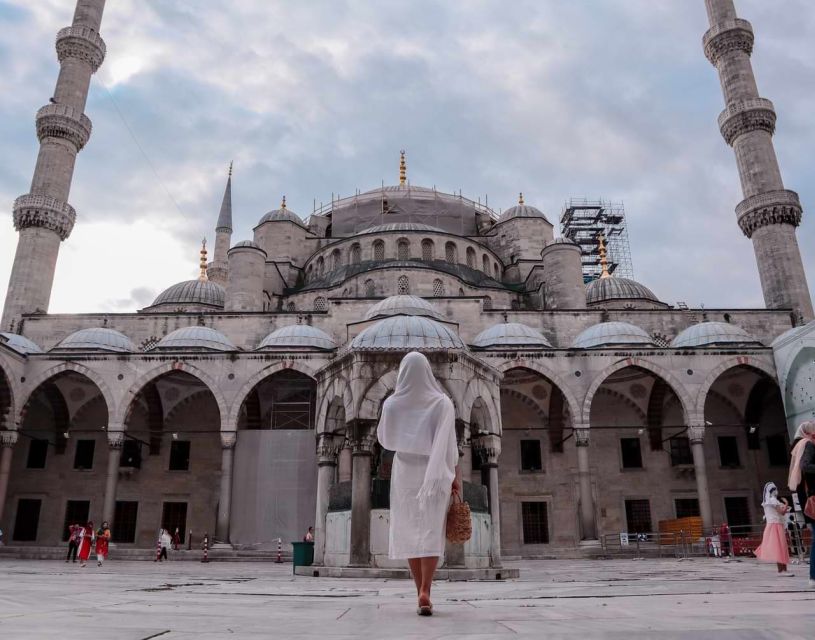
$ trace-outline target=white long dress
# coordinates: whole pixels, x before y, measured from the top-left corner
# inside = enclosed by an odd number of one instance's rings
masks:
[[[423,508],[416,496],[424,481],[429,457],[424,455],[397,452],[394,457],[391,474],[389,546],[389,559],[398,559],[443,556],[445,545],[445,523],[450,500],[451,488],[434,495],[426,501]]]

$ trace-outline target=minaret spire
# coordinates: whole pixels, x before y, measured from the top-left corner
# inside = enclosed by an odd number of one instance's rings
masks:
[[[232,223],[232,183],[233,163],[230,161],[227,181],[215,230],[216,234],[215,245],[213,260],[207,267],[208,279],[226,287],[228,271],[228,261],[227,254],[231,245]]]
[[[719,117],[719,125],[724,140],[734,148],[744,199],[735,209],[741,231],[753,241],[765,303],[768,308],[788,308],[807,321],[813,317],[813,308],[795,232],[801,220],[802,212],[798,194],[784,187],[772,140],[776,122],[776,114],[772,102],[759,96],[750,60],[754,41],[753,29],[749,22],[738,18],[733,0],[705,0],[710,26],[703,39],[705,55],[718,70],[726,107]]]
[[[405,150],[400,150],[399,176],[399,185],[402,186],[406,185],[407,179],[407,168],[405,154]]]
[[[18,242],[0,327],[4,330],[18,329],[22,314],[47,312],[60,245],[70,235],[77,214],[68,202],[76,156],[88,141],[91,133],[91,122],[84,113],[91,76],[102,64],[107,49],[98,32],[106,0],[78,0],[71,26],[61,29],[56,37],[56,50],[61,69],[51,101],[36,113],[36,128],[40,147],[29,193],[15,199],[13,211],[14,224],[19,234]]]
[[[207,260],[206,237],[202,241],[202,246],[200,252],[200,259],[199,263],[200,269],[198,281],[205,282],[208,280],[207,270],[208,272]]]

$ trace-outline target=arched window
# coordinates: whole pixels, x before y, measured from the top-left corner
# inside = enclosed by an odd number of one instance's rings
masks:
[[[342,266],[342,260],[341,253],[339,249],[335,249],[332,253],[332,270],[337,269]]]
[[[489,296],[484,296],[483,301],[483,309],[486,310],[492,310],[493,306],[492,305],[492,298]]]
[[[307,282],[311,281],[313,274],[313,266],[314,265],[310,264],[306,272],[306,279],[305,277],[306,282]]]
[[[457,248],[455,244],[451,242],[447,242],[445,246],[445,258],[448,263],[453,264],[457,264],[458,262]]]
[[[498,263],[497,265],[497,262],[493,264],[494,273],[494,277],[496,280],[500,280],[500,273]]]
[[[357,264],[361,262],[361,248],[359,244],[355,244],[351,246],[350,256],[350,260],[351,264]]]
[[[489,275],[490,273],[490,265],[488,256],[485,253],[482,257],[482,270],[485,274]]]
[[[286,308],[286,309],[288,312],[292,312],[296,311],[296,307],[294,302],[288,302]]]
[[[397,260],[410,260],[410,242],[406,239],[400,239],[397,244]]]
[[[434,279],[433,284],[433,292],[434,296],[444,296],[444,282],[440,279]]]
[[[407,276],[403,275],[398,277],[397,284],[397,293],[400,295],[406,295],[410,293],[409,281]]]
[[[434,244],[432,240],[428,239],[424,239],[421,244],[422,250],[422,260],[426,261],[430,261],[434,259]]]
[[[327,301],[325,297],[320,296],[315,299],[313,305],[315,311],[323,311],[327,310]]]
[[[373,244],[373,260],[384,260],[385,256],[385,246],[384,241],[380,240],[376,240]]]
[[[464,292],[463,288],[460,287],[458,291],[458,295],[463,297],[464,295],[465,297],[465,292]]]
[[[471,268],[475,268],[476,260],[476,256],[475,251],[472,247],[468,247],[466,251],[466,262],[467,266]]]
[[[516,299],[512,299],[510,305],[512,310],[519,310],[520,308],[520,304],[518,300]]]
[[[375,297],[375,282],[371,279],[367,279],[365,282],[365,297]]]
[[[317,260],[316,267],[317,277],[322,276],[324,271],[324,260],[322,256],[320,256]]]

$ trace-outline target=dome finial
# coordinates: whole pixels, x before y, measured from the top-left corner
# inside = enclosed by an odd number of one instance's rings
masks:
[[[230,163],[228,173],[228,177],[230,178],[232,177],[233,169],[233,161],[230,161]]]
[[[523,192],[520,192],[519,194],[518,205],[522,205],[521,206],[525,204],[524,199]]]
[[[286,202],[286,197],[287,196],[283,195],[280,207],[281,210],[285,211],[287,207]]]
[[[407,170],[405,154],[405,150],[404,149],[400,151],[399,177],[399,182],[400,186],[406,185],[406,172]]]
[[[204,282],[208,280],[207,271],[207,259],[206,240],[205,237],[202,241],[202,247],[200,251],[200,272],[198,280]]]
[[[611,276],[608,270],[608,264],[603,234],[600,234],[598,237],[600,261],[602,271],[600,277],[603,278],[607,278]]]

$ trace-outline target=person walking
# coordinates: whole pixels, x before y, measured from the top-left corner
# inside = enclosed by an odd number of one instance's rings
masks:
[[[101,527],[96,533],[96,544],[97,566],[101,567],[103,563],[103,560],[107,558],[109,550],[109,543],[111,536],[111,532],[107,522],[103,522]]]
[[[431,588],[432,580],[445,546],[445,523],[452,492],[460,493],[454,406],[437,381],[425,356],[417,352],[410,352],[401,361],[394,393],[384,402],[377,432],[379,443],[383,448],[395,452],[391,476],[390,499],[389,559],[407,560],[417,589],[419,615],[432,616]]]
[[[160,552],[158,560],[161,562],[163,558],[164,560],[168,560],[168,550],[172,543],[172,539],[169,533],[166,528],[161,528],[159,534],[159,540]]]
[[[789,552],[786,535],[786,514],[789,509],[788,503],[779,500],[777,486],[772,482],[767,482],[764,488],[762,506],[764,510],[766,523],[761,543],[754,553],[760,561],[776,563],[779,577],[790,577],[794,575],[786,569],[789,562]]]
[[[180,537],[179,529],[180,528],[176,527],[172,539],[173,550],[178,552],[180,543],[181,542]]]
[[[68,563],[69,561],[76,562],[78,545],[78,536],[81,526],[75,523],[70,525],[68,529],[69,533],[68,546],[68,550],[65,562]]]
[[[78,554],[80,562],[80,566],[84,568],[90,555],[94,540],[94,526],[92,521],[88,521],[84,527],[80,527],[80,530],[78,540]]]
[[[799,425],[795,433],[791,455],[790,469],[788,479],[789,489],[796,492],[802,509],[804,509],[808,499],[815,496],[815,421],[806,421]],[[815,550],[815,520],[804,513],[805,523],[810,527],[812,536],[810,555],[809,588],[815,588],[815,561],[813,557]]]

